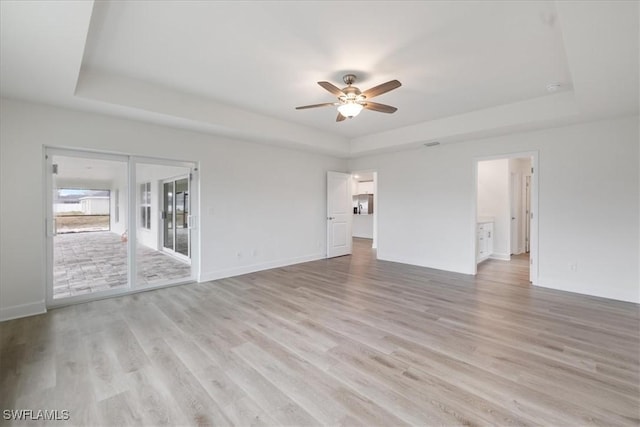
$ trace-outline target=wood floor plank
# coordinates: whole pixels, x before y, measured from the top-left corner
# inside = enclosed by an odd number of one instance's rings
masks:
[[[229,354],[225,359],[223,367],[225,372],[247,395],[253,401],[280,425],[317,426],[322,424],[317,420],[271,382],[252,367],[245,363],[238,357],[233,354]]]
[[[251,342],[248,342],[233,349],[233,352],[273,384],[320,423],[324,425],[334,425],[346,415],[344,410],[313,384],[308,384],[302,376],[295,375],[281,362],[271,356],[265,351]]]
[[[129,373],[128,376],[130,387],[128,396],[134,408],[140,419],[139,424],[161,426],[167,426],[186,425],[190,424],[190,419],[181,409],[181,405],[172,395],[169,383],[163,381],[163,377],[156,372],[156,368],[151,365],[145,365],[144,367],[134,372]]]
[[[162,338],[158,338],[153,341],[149,356],[153,364],[158,367],[156,371],[169,386],[171,394],[191,423],[199,425],[230,425],[230,421],[222,411],[218,404],[213,400],[191,372],[181,361],[168,344]]]
[[[354,239],[354,255],[278,268],[212,282],[185,285],[61,308],[42,315],[0,323],[0,406],[4,409],[68,409],[71,419],[63,425],[195,425],[286,426],[493,425],[640,426],[640,309],[638,305],[531,286],[528,281],[528,256],[515,256],[511,262],[488,260],[479,265],[477,277],[377,260],[368,239]],[[59,421],[37,425],[62,425]]]
[[[410,366],[401,360],[361,346],[340,346],[330,351],[344,363],[360,371],[361,375],[366,375],[370,373],[381,380],[384,385],[419,405],[431,416],[448,419],[445,424],[478,425],[502,425],[509,424],[524,425],[529,424],[498,405],[494,405],[487,401],[479,395],[466,392],[453,383],[435,378],[418,377],[410,372]]]
[[[294,372],[301,372],[307,385],[312,384],[320,394],[328,398],[328,404],[343,408],[345,412],[338,422],[343,425],[347,420],[358,419],[368,425],[402,425],[406,423],[393,413],[384,409],[339,381],[327,374],[324,368],[315,364],[310,359],[298,356],[295,352],[291,352],[285,343],[280,343],[271,339],[266,335],[256,330],[249,330],[244,333],[250,342],[255,344],[259,348],[263,350],[288,369]],[[334,409],[333,413],[339,412]]]

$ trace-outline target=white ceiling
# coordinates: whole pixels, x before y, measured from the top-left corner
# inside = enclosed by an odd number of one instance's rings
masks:
[[[56,154],[52,156],[52,164],[57,165],[57,173],[54,177],[54,188],[112,189],[113,187],[113,182],[121,181],[125,183],[127,174],[127,162],[89,158],[68,157]]]
[[[1,1],[1,95],[130,117],[223,135],[349,156],[411,146],[435,139],[445,143],[464,138],[638,112],[638,2],[501,2],[406,2],[398,1],[320,2],[185,2],[175,1],[25,2]],[[374,100],[399,107],[394,115],[365,111],[355,118],[336,124],[334,107],[297,111],[295,106],[332,101],[336,99],[315,83],[323,79],[342,87],[341,75],[354,72],[361,90],[397,78],[403,86]],[[551,95],[545,88],[550,82],[561,82],[561,91]]]
[[[52,164],[57,165],[57,173],[55,177],[57,187],[62,188],[76,182],[84,188],[89,188],[83,182],[105,183],[104,187],[93,187],[108,189],[113,188],[113,182],[126,182],[128,164],[126,160],[115,160],[91,157],[91,155],[73,157],[57,154],[52,154]],[[154,180],[172,178],[186,175],[190,172],[189,168],[178,166],[172,166],[150,163],[136,163],[136,179],[138,183]]]

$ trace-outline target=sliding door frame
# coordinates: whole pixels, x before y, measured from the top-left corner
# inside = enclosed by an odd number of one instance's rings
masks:
[[[178,160],[160,159],[151,157],[120,154],[89,150],[43,146],[44,190],[44,207],[45,233],[44,237],[46,304],[47,308],[51,308],[134,293],[181,284],[196,282],[200,263],[199,238],[199,189],[199,166],[198,162]],[[127,175],[126,179],[128,196],[126,217],[127,221],[127,286],[121,288],[57,299],[53,299],[53,284],[54,250],[53,239],[55,235],[53,196],[54,185],[52,156],[56,155],[84,159],[99,159],[125,162],[127,166]],[[137,197],[136,168],[137,164],[149,164],[189,168],[190,207],[191,211],[189,222],[191,245],[191,275],[187,278],[182,278],[164,282],[156,285],[140,285],[136,283],[137,273],[136,257],[137,227]]]
[[[187,242],[187,255],[182,254],[176,250],[178,233],[177,230],[177,198],[176,200],[177,193],[176,189],[178,181],[185,180],[187,181],[188,204],[191,205],[191,181],[190,176],[187,174],[166,178],[161,181],[161,188],[159,201],[161,210],[165,208],[166,196],[164,189],[164,185],[171,182],[173,191],[172,200],[172,217],[173,225],[172,248],[165,247],[165,222],[166,218],[163,218],[162,232],[160,238],[160,248],[168,254],[184,261],[191,263],[191,232],[188,233]],[[191,217],[191,206],[188,206],[188,217]],[[188,223],[190,219],[187,219],[187,230],[191,229]]]

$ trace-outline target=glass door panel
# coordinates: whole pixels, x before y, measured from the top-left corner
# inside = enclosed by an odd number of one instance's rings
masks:
[[[188,257],[189,255],[189,230],[188,226],[189,204],[189,181],[186,177],[185,178],[175,181],[174,185],[175,189],[175,209],[174,209],[176,218],[175,225],[174,251]]]
[[[177,230],[185,234],[188,240],[190,231],[186,225],[189,202],[184,194],[177,194],[177,189],[184,193],[184,182],[188,182],[189,168],[148,163],[136,163],[136,187],[140,193],[136,198],[139,204],[137,211],[136,274],[136,285],[143,286],[166,284],[187,280],[192,277],[191,262],[188,251],[184,254],[178,251],[176,246],[182,234],[177,235]]]
[[[163,223],[164,235],[164,247],[171,250],[174,250],[174,201],[173,197],[174,191],[174,182],[172,181],[163,184],[163,197],[164,201],[163,212],[164,225]]]
[[[128,165],[127,160],[112,160],[101,156],[61,155],[54,151],[47,154],[50,168],[52,192],[51,220],[48,226],[49,247],[51,251],[51,301],[120,289],[129,288],[128,278],[127,211],[127,183]]]

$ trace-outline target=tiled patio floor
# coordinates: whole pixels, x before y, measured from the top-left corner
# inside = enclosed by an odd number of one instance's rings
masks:
[[[124,287],[127,287],[127,245],[122,242],[118,234],[109,232],[87,232],[81,233],[58,234],[54,239],[54,298],[60,298]],[[137,283],[143,285],[160,283],[182,278],[188,278],[191,274],[191,268],[188,264],[166,254],[138,244],[137,249]]]

